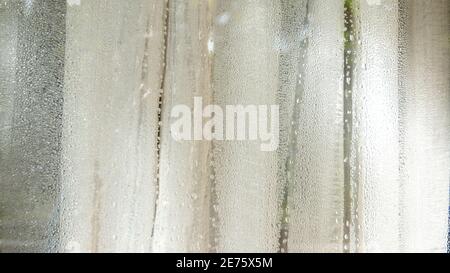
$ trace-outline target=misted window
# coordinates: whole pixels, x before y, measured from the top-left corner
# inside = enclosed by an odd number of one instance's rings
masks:
[[[449,24],[450,1],[445,0],[135,0],[8,0],[0,2],[0,252],[400,252],[447,252],[449,229],[450,132]]]

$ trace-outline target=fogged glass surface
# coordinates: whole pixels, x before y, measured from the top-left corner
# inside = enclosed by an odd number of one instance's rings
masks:
[[[450,130],[449,26],[450,2],[446,0],[217,0],[194,1],[174,0],[57,0],[7,0],[0,3],[0,252],[379,252],[447,252],[449,228]],[[228,125],[216,123],[210,137],[195,130],[196,122],[217,121],[219,110],[230,106],[277,106],[278,115],[271,114],[268,122],[276,118],[276,149],[262,150],[262,139],[252,139],[251,125],[244,139],[225,139]],[[181,140],[174,137],[175,109],[192,109],[192,139]],[[232,130],[239,135],[239,123]]]

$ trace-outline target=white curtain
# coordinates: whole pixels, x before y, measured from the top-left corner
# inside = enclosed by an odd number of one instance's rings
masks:
[[[37,252],[447,252],[450,165],[450,133],[449,22],[450,2],[446,0],[156,0],[69,0],[65,1],[9,0],[0,2],[0,252],[32,251]],[[227,141],[211,140],[177,141],[171,137],[172,108],[181,104],[191,107],[199,97],[204,105],[276,105],[280,107],[279,148],[272,152],[261,151],[259,141]]]

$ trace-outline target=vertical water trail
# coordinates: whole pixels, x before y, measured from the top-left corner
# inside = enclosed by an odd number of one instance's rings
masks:
[[[404,147],[402,155],[402,178],[401,219],[402,251],[409,252],[446,252],[447,246],[449,189],[450,143],[450,92],[449,59],[450,55],[449,42],[449,14],[450,2],[445,0],[428,1],[408,0],[405,4],[404,10],[406,17],[404,28],[405,41],[403,65],[405,73],[402,92],[403,98],[401,102],[403,126],[401,138]]]
[[[217,196],[216,208],[219,220],[217,250],[221,252],[276,252],[279,248],[278,240],[280,231],[278,211],[281,205],[279,184],[277,180],[278,167],[277,152],[262,152],[259,141],[214,141],[214,156],[215,188]],[[227,105],[273,105],[277,103],[279,51],[275,42],[280,23],[280,8],[278,2],[269,0],[253,1],[218,1],[214,29],[214,45],[213,84],[215,103],[225,109]]]
[[[301,95],[297,102],[298,111],[294,119],[298,126],[295,146],[296,154],[292,164],[292,178],[288,200],[289,210],[289,227],[288,248],[290,252],[342,252],[343,231],[342,227],[344,206],[343,199],[343,145],[342,141],[343,131],[343,86],[344,12],[344,5],[342,1],[309,1],[307,6],[308,26],[306,52],[303,66],[304,72]]]
[[[179,118],[171,117],[171,110],[175,107],[181,105],[187,106],[194,112],[194,98],[202,99],[203,106],[200,110],[202,115],[203,107],[212,104],[210,51],[211,5],[210,1],[191,1],[175,0],[169,2],[169,13],[167,63],[167,72],[165,76],[161,136],[160,178],[158,208],[156,213],[153,248],[157,252],[206,252],[209,248],[209,239],[210,169],[209,165],[211,142],[201,140],[202,136],[198,139],[177,141],[171,136],[171,125]]]
[[[0,41],[1,61],[0,98],[2,98],[0,125],[1,135],[6,137],[0,141],[0,251],[27,252],[42,252],[51,251],[58,237],[54,219],[57,218],[57,198],[59,190],[60,170],[60,146],[62,103],[62,88],[64,64],[65,22],[65,2],[34,1],[29,5],[21,1],[8,1],[0,4],[1,20]]]
[[[345,252],[357,252],[359,241],[359,230],[357,224],[357,213],[359,204],[358,200],[359,190],[359,185],[356,178],[352,173],[353,165],[357,162],[352,153],[353,127],[353,94],[356,62],[355,61],[356,56],[355,51],[357,47],[358,39],[355,27],[355,6],[352,0],[345,0],[345,36],[344,69],[344,159],[344,204],[344,243],[343,247]]]
[[[353,99],[353,114],[352,175],[354,180],[353,184],[358,184],[358,201],[359,205],[356,220],[355,227],[359,229],[359,251],[368,252],[392,252],[399,251],[400,213],[399,200],[399,137],[398,58],[398,1],[390,0],[373,1],[369,0],[356,1],[356,26],[358,30],[358,41]]]
[[[281,225],[279,246],[280,244],[280,252],[288,252],[289,214],[288,203],[290,184],[294,170],[292,165],[297,153],[296,145],[298,132],[298,120],[294,117],[298,117],[299,105],[302,95],[304,79],[304,65],[305,53],[307,42],[306,36],[307,32],[307,0],[280,0],[282,17],[278,41],[280,54],[279,61],[279,79],[280,83],[277,97],[277,101],[280,106],[280,144],[278,150],[278,182],[282,188],[281,195],[283,202],[280,211]]]
[[[82,1],[72,3],[67,12],[67,36],[64,99],[63,166],[61,197],[61,234],[60,251],[105,252],[150,252],[156,191],[158,113],[162,70],[165,1],[114,1]]]

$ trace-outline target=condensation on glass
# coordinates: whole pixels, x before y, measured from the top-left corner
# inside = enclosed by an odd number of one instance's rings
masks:
[[[221,0],[187,1],[182,0],[88,1],[5,0],[0,3],[0,252],[447,252],[450,164],[450,107],[449,44],[450,2],[446,0]],[[279,148],[272,152],[261,152],[259,141],[176,141],[171,137],[172,107],[182,104],[193,107],[195,97],[201,97],[204,105],[280,105]]]

